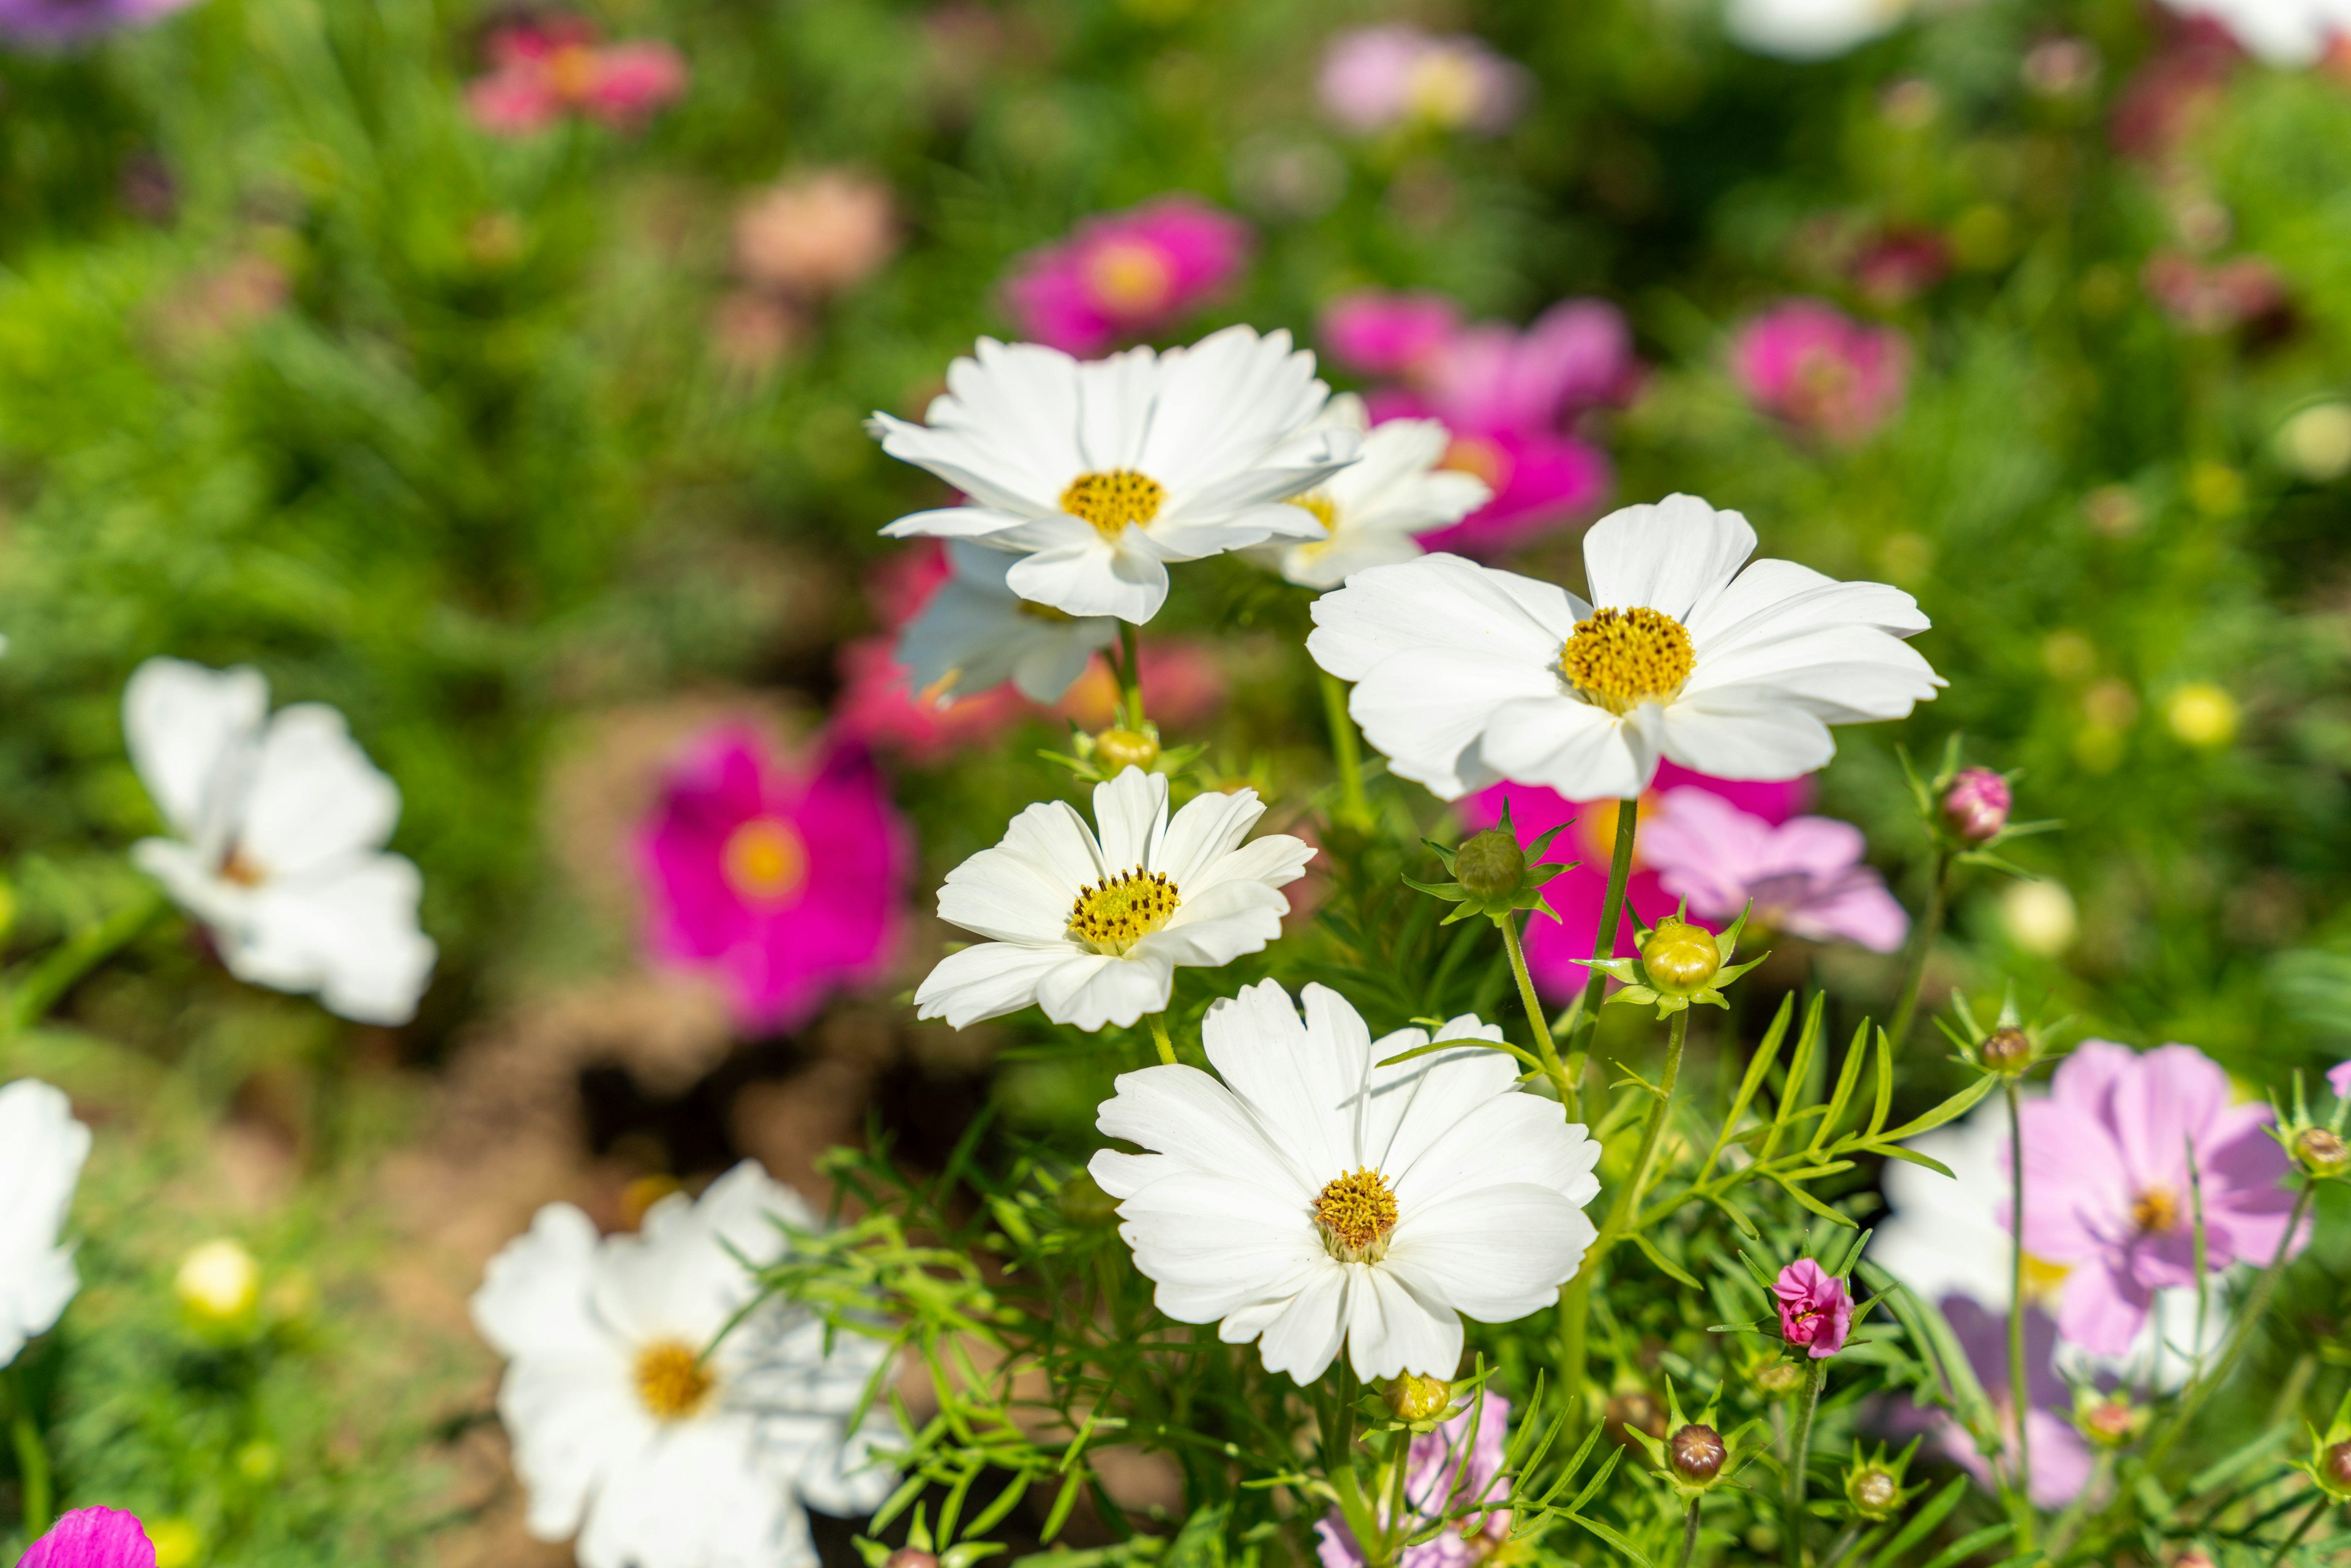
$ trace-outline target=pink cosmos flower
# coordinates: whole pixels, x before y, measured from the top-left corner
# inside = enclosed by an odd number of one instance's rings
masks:
[[[2294,1197],[2283,1185],[2289,1158],[2264,1132],[2273,1113],[2265,1104],[2233,1104],[2226,1073],[2193,1047],[2173,1043],[2141,1055],[2113,1042],[2089,1040],[2075,1049],[2053,1075],[2051,1096],[2024,1104],[2025,1247],[2035,1257],[2069,1266],[2058,1304],[2060,1335],[2096,1354],[2123,1354],[2147,1322],[2156,1289],[2195,1284],[2193,1211],[2188,1159],[2192,1148],[2200,1188],[2209,1265],[2217,1271],[2242,1260],[2267,1264],[2283,1239]]]
[[[1342,296],[1325,308],[1320,321],[1320,340],[1333,362],[1353,372],[1365,376],[1415,378],[1432,371],[1437,357],[1451,342],[1460,327],[1458,309],[1451,300],[1437,294],[1366,289]]]
[[[2325,1075],[2325,1080],[2333,1092],[2339,1098],[2351,1099],[2351,1061],[2347,1061],[2329,1070]]]
[[[897,251],[900,236],[893,196],[888,184],[851,168],[822,168],[799,172],[758,191],[737,208],[732,228],[736,271],[752,286],[798,298],[817,298],[848,290],[880,268]]]
[[[1510,1402],[1496,1394],[1481,1393],[1475,1445],[1470,1447],[1472,1411],[1466,1409],[1433,1431],[1414,1436],[1408,1451],[1405,1499],[1414,1519],[1425,1522],[1478,1503],[1501,1503],[1509,1499],[1510,1479],[1500,1474],[1507,1443]],[[1508,1538],[1510,1521],[1509,1510],[1498,1507],[1488,1512],[1469,1515],[1456,1527],[1403,1552],[1399,1568],[1473,1568]],[[1363,1568],[1365,1559],[1355,1539],[1335,1508],[1317,1525],[1319,1558],[1323,1568]],[[1461,1488],[1458,1501],[1453,1499],[1457,1482]]]
[[[1782,1269],[1771,1289],[1776,1299],[1783,1340],[1792,1346],[1808,1349],[1811,1360],[1825,1359],[1844,1348],[1850,1329],[1854,1305],[1843,1279],[1828,1274],[1812,1259],[1799,1259]]]
[[[1082,358],[1097,354],[1123,340],[1154,335],[1194,311],[1238,277],[1253,246],[1253,235],[1244,222],[1188,195],[1174,194],[1121,212],[1087,218],[1064,242],[1026,255],[1006,287],[1007,302],[1024,337]]]
[[[1991,769],[1971,767],[1958,773],[1940,805],[1943,817],[1953,831],[1968,842],[1980,844],[1993,838],[2005,828],[2012,804],[2012,793],[2005,778]]]
[[[1466,800],[1461,808],[1465,831],[1476,831],[1497,822],[1507,797],[1515,829],[1524,842],[1573,818],[1575,825],[1554,841],[1548,858],[1580,862],[1544,885],[1544,894],[1559,921],[1538,916],[1527,922],[1524,937],[1529,967],[1542,995],[1560,1002],[1582,990],[1591,973],[1581,962],[1592,956],[1613,855],[1618,805],[1614,800],[1575,802],[1538,786],[1498,785]],[[1626,897],[1635,912],[1651,925],[1677,906],[1647,854],[1651,820],[1666,792],[1687,787],[1710,792],[1769,825],[1782,823],[1800,810],[1811,793],[1808,779],[1755,784],[1718,779],[1666,761],[1642,806]],[[1620,923],[1614,952],[1619,956],[1634,954],[1629,923]]]
[[[1642,822],[1636,837],[1667,896],[1687,900],[1690,914],[1719,928],[1752,904],[1755,925],[1811,941],[1847,941],[1877,953],[1900,948],[1908,932],[1908,916],[1876,871],[1865,862],[1865,836],[1849,822],[1807,815],[1775,825],[1705,789],[1687,787],[1666,792],[1654,821]]]
[[[156,1553],[136,1515],[121,1511],[97,1506],[67,1513],[23,1555],[17,1568],[155,1568]]]
[[[927,766],[956,752],[984,744],[1039,710],[1008,683],[959,698],[944,706],[915,693],[910,674],[895,654],[895,636],[883,634],[852,641],[841,648],[837,663],[844,682],[834,705],[833,724],[840,736]]]
[[[149,25],[190,5],[194,0],[0,0],[0,36],[14,43],[42,48],[54,48],[86,42],[120,28]]]
[[[824,746],[805,772],[782,766],[745,727],[729,726],[706,737],[674,773],[638,842],[638,857],[651,907],[649,943],[657,956],[676,966],[710,970],[725,984],[739,1023],[748,1030],[780,1033],[804,1024],[836,989],[874,981],[888,970],[900,938],[913,861],[912,838],[862,746],[836,741]]]
[[[1742,325],[1734,336],[1730,352],[1732,375],[1753,405],[1798,427],[1839,443],[1858,443],[1896,413],[1904,397],[1908,357],[1907,340],[1892,329],[1868,326],[1814,298],[1790,299]]]
[[[2176,252],[2163,251],[2151,255],[2142,269],[2142,283],[2149,298],[2185,331],[2209,337],[2283,318],[2289,307],[2284,281],[2275,267],[2262,257],[2249,256],[2207,265]]]
[[[494,133],[515,137],[538,131],[567,115],[580,115],[618,129],[633,129],[684,92],[689,76],[684,59],[671,46],[652,40],[601,45],[594,26],[580,17],[561,16],[501,26],[490,36],[486,49],[491,69],[468,86],[467,103],[477,123]]]
[[[1505,130],[1518,118],[1529,95],[1530,77],[1523,68],[1498,54],[1475,37],[1464,34],[1435,35],[1404,24],[1357,28],[1336,36],[1326,51],[1319,78],[1319,93],[1325,110],[1345,129],[1368,134],[1409,122],[1492,136]]]

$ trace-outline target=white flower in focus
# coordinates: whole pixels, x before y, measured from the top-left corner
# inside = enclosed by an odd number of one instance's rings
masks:
[[[1114,615],[1140,624],[1154,616],[1167,594],[1166,563],[1199,559],[1278,537],[1310,538],[1322,532],[1316,518],[1284,501],[1322,484],[1354,457],[1358,440],[1344,429],[1310,428],[1329,397],[1310,352],[1291,350],[1289,334],[1234,326],[1181,350],[1136,349],[1085,363],[1042,345],[980,340],[975,357],[954,361],[947,392],[932,402],[920,426],[877,413],[869,424],[890,455],[926,468],[969,497],[969,504],[912,514],[885,527],[885,536],[963,538],[1019,555],[1005,581],[1019,597],[1078,616]]]
[[[1829,725],[1902,717],[1944,683],[1903,639],[1928,626],[1910,594],[1878,583],[1836,581],[1799,564],[1769,559],[1747,563],[1757,540],[1744,517],[1679,495],[1613,513],[1588,530],[1583,551],[1593,605],[1555,585],[1441,554],[1360,572],[1315,602],[1308,651],[1325,671],[1355,683],[1349,711],[1395,772],[1449,800],[1502,779],[1547,787],[1570,799],[1632,798],[1648,788],[1661,758],[1725,779],[1777,781],[1820,768],[1834,753]]]
[[[1373,426],[1362,398],[1346,392],[1332,398],[1321,424],[1356,433],[1362,443],[1360,458],[1312,491],[1290,498],[1290,505],[1307,510],[1322,527],[1322,538],[1253,547],[1252,556],[1264,558],[1288,581],[1320,590],[1336,587],[1357,570],[1417,559],[1423,552],[1414,536],[1456,523],[1490,499],[1490,488],[1473,475],[1438,467],[1452,443],[1451,432],[1436,420],[1393,420]]]
[[[1011,680],[1022,694],[1039,704],[1053,704],[1083,674],[1095,652],[1118,641],[1118,621],[1109,616],[1077,617],[1020,598],[1005,582],[1017,558],[965,540],[950,539],[946,547],[951,572],[901,633],[895,653],[918,697],[946,706],[958,697],[975,695]]]
[[[27,1341],[52,1327],[79,1286],[70,1249],[60,1244],[60,1237],[91,1139],[89,1128],[74,1118],[66,1094],[37,1080],[21,1079],[0,1088],[0,1368],[12,1364]]]
[[[1751,51],[1791,60],[1821,60],[1841,55],[1899,25],[1912,9],[1908,0],[1729,0],[1725,16],[1726,31],[1734,41]]]
[[[821,1318],[773,1297],[712,1346],[712,1342],[758,1291],[740,1257],[764,1266],[788,1250],[779,1222],[812,1229],[816,1219],[799,1197],[747,1160],[695,1199],[673,1194],[649,1209],[640,1233],[601,1238],[588,1216],[569,1204],[551,1204],[492,1260],[471,1310],[480,1333],[508,1363],[497,1403],[528,1498],[528,1529],[541,1541],[573,1538],[582,1568],[816,1568],[805,1505],[839,1514],[862,1514],[878,1506],[895,1479],[870,1456],[873,1444],[896,1434],[879,1416],[851,1431],[846,1423],[886,1353],[876,1342],[843,1332],[827,1353]]]
[[[245,981],[294,993],[317,993],[328,1009],[358,1021],[398,1025],[412,1017],[437,953],[416,922],[422,879],[411,861],[381,851],[400,814],[399,789],[359,749],[339,712],[321,704],[297,704],[268,715],[266,682],[249,667],[218,671],[175,659],[155,658],[134,672],[124,695],[124,726],[131,759],[175,838],[142,840],[132,856],[188,913],[211,929],[225,967]]]
[[[1463,1316],[1507,1322],[1552,1303],[1596,1235],[1583,1208],[1596,1194],[1597,1144],[1552,1101],[1520,1092],[1510,1057],[1479,1048],[1444,1051],[1386,1068],[1374,1063],[1429,1040],[1416,1028],[1374,1040],[1345,998],[1316,984],[1303,989],[1304,1021],[1279,984],[1268,979],[1210,1007],[1202,1042],[1218,1077],[1186,1065],[1157,1066],[1121,1075],[1098,1116],[1099,1131],[1152,1152],[1097,1152],[1088,1169],[1120,1203],[1121,1231],[1166,1316],[1193,1324],[1217,1322],[1225,1343],[1260,1341],[1264,1365],[1306,1385],[1320,1376],[1345,1344],[1353,1368],[1364,1379],[1414,1373],[1450,1378],[1459,1368]],[[1499,1030],[1467,1015],[1449,1021],[1439,1038],[1501,1039]]]
[[[1167,778],[1130,767],[1092,791],[1098,833],[1066,802],[1033,803],[1013,820],[999,845],[972,857],[948,874],[938,897],[941,918],[988,939],[943,958],[915,992],[920,1018],[946,1018],[956,1029],[1037,1002],[1051,1020],[1094,1031],[1111,1023],[1124,1027],[1167,1006],[1176,966],[1216,967],[1260,949],[1277,936],[1289,902],[1278,889],[1300,877],[1315,850],[1298,838],[1277,834],[1242,842],[1265,810],[1253,789],[1204,793],[1169,818]]]

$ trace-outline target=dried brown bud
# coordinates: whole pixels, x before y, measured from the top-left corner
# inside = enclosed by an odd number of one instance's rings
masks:
[[[2030,1064],[2033,1053],[2032,1041],[2023,1030],[2012,1026],[2003,1026],[1994,1030],[1980,1045],[1980,1053],[1985,1065],[1995,1071],[2006,1074],[2018,1072]]]
[[[1673,1470],[1687,1479],[1700,1482],[1710,1481],[1719,1473],[1727,1457],[1727,1449],[1720,1436],[1713,1427],[1693,1422],[1674,1432],[1667,1444]]]

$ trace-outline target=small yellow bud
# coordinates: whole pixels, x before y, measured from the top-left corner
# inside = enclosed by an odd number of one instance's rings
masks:
[[[1447,1380],[1418,1374],[1407,1374],[1388,1381],[1384,1393],[1384,1403],[1397,1419],[1408,1422],[1428,1421],[1441,1416],[1451,1403],[1451,1388]]]
[[[145,1521],[144,1527],[149,1542],[153,1546],[156,1568],[190,1568],[199,1558],[203,1545],[202,1537],[193,1524],[183,1518],[166,1517]]]
[[[1159,742],[1150,734],[1122,727],[1113,727],[1093,737],[1094,753],[1104,770],[1113,776],[1130,766],[1148,770],[1162,754]]]
[[[1706,990],[1721,968],[1721,953],[1712,932],[1669,916],[1650,932],[1641,949],[1641,966],[1654,989],[1666,996],[1687,998]]]
[[[2234,699],[2223,688],[2208,682],[2193,682],[2176,689],[2166,702],[2166,722],[2178,739],[2199,748],[2216,749],[2227,746],[2236,736],[2240,713]]]
[[[186,1254],[175,1276],[173,1291],[183,1306],[197,1318],[219,1324],[234,1322],[248,1316],[258,1301],[261,1269],[249,1252],[235,1240],[222,1239],[202,1244]]]

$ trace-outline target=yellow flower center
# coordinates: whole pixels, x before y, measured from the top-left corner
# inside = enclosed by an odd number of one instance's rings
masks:
[[[568,103],[577,104],[588,99],[603,74],[596,50],[589,47],[578,44],[568,44],[558,47],[548,57],[545,68],[549,84],[557,97]]]
[[[1176,281],[1174,270],[1165,254],[1155,246],[1134,241],[1111,241],[1096,247],[1084,263],[1085,275],[1098,303],[1115,315],[1133,318],[1155,314],[1166,306]]]
[[[2069,1265],[2046,1260],[2028,1252],[2023,1259],[2023,1286],[2026,1301],[2047,1306],[2054,1301],[2071,1269]]]
[[[1447,49],[1426,55],[1412,68],[1407,80],[1406,98],[1416,114],[1437,126],[1452,127],[1467,123],[1478,107],[1481,83],[1478,67],[1461,51]]]
[[[722,851],[725,880],[737,894],[750,904],[775,905],[789,903],[799,893],[807,879],[808,859],[806,844],[795,828],[782,819],[763,816],[747,820],[732,831]]]
[[[222,879],[235,885],[249,888],[257,887],[268,881],[268,874],[261,865],[245,853],[241,847],[231,846],[217,873]]]
[[[1288,504],[1310,513],[1321,525],[1326,537],[1335,532],[1336,508],[1335,503],[1326,492],[1316,490],[1290,499]]]
[[[1586,700],[1619,716],[1650,701],[1667,701],[1677,693],[1695,667],[1694,645],[1687,630],[1674,618],[1645,606],[1626,610],[1603,609],[1577,623],[1562,648],[1559,669]]]
[[[2178,1197],[2168,1188],[2152,1187],[2138,1194],[2132,1206],[2132,1218],[2141,1233],[2150,1235],[2167,1234],[2177,1227],[2182,1215]]]
[[[1181,904],[1177,886],[1163,873],[1151,873],[1138,867],[1109,876],[1083,889],[1073,904],[1067,933],[1074,939],[1104,955],[1123,956],[1144,936],[1164,927]]]
[[[641,1404],[660,1421],[672,1422],[692,1416],[707,1402],[716,1385],[693,1348],[678,1339],[664,1339],[648,1343],[637,1354],[632,1375]]]
[[[1330,1256],[1344,1262],[1374,1262],[1385,1256],[1388,1237],[1397,1224],[1398,1211],[1395,1197],[1376,1169],[1363,1167],[1332,1179],[1322,1190],[1314,1205],[1315,1219]]]
[[[1165,497],[1164,489],[1157,482],[1132,469],[1118,468],[1082,474],[1070,483],[1060,498],[1061,510],[1091,523],[1105,539],[1115,542],[1129,525],[1146,525],[1157,516]]]

